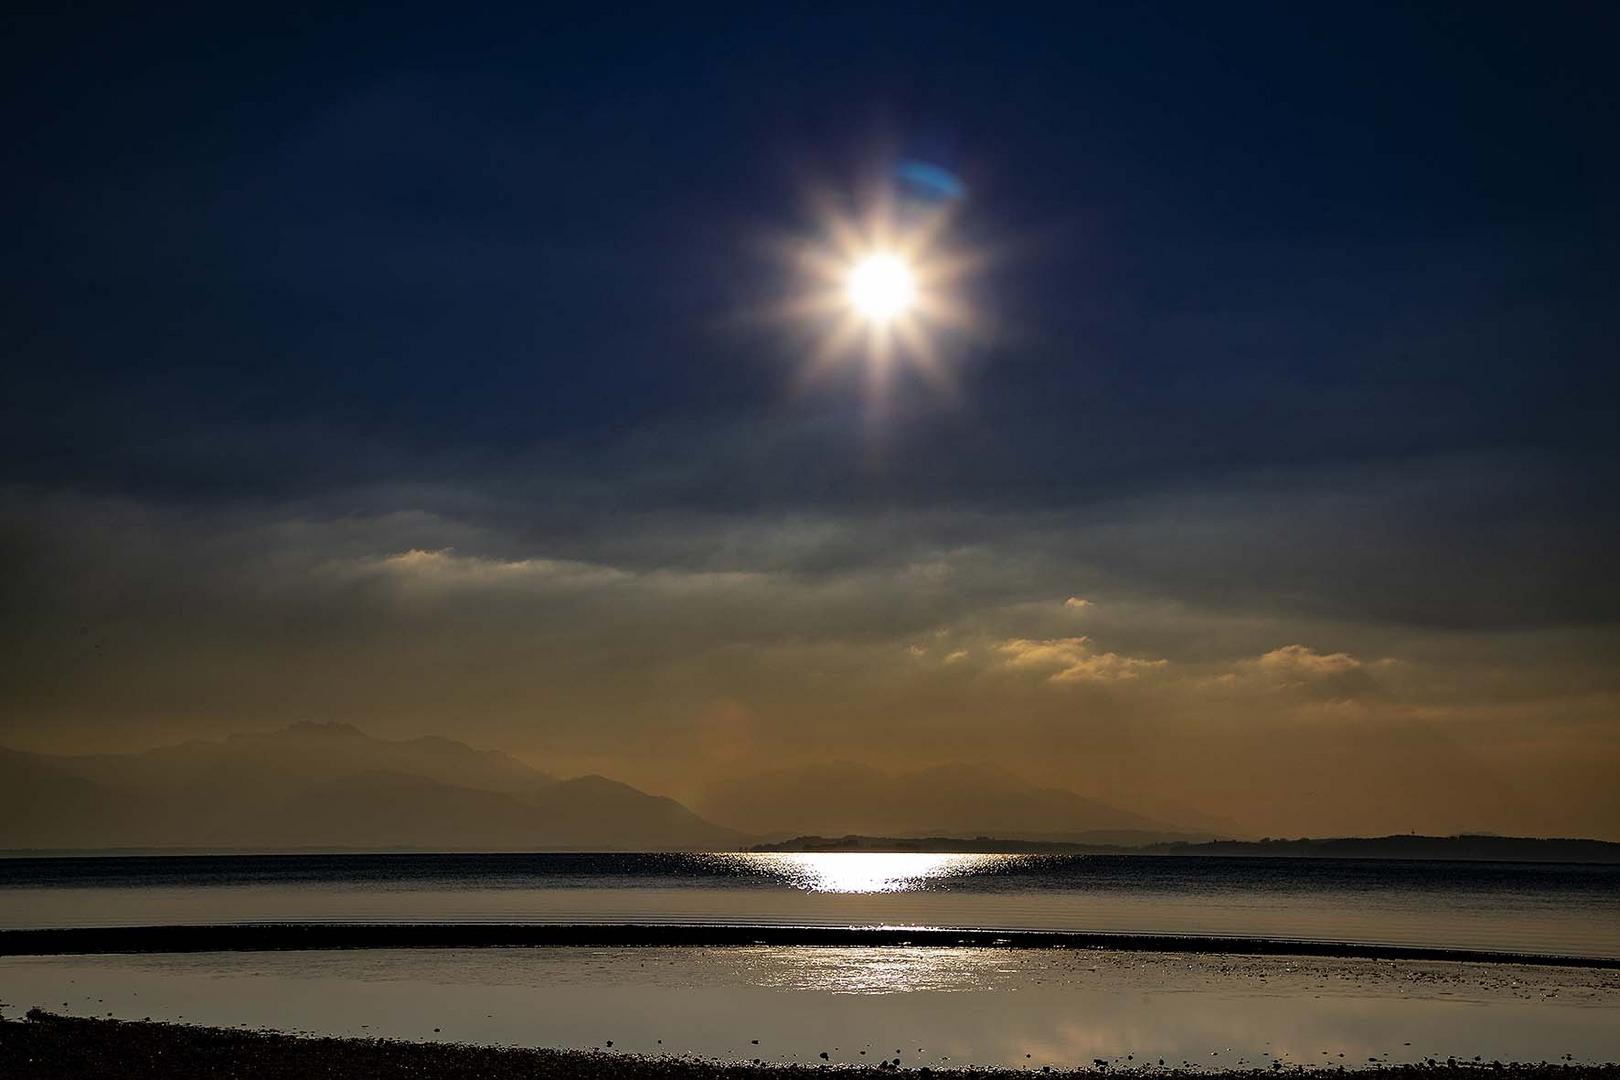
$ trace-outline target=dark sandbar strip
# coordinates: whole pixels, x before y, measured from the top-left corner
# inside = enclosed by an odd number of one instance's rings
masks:
[[[1171,1070],[1140,1067],[1101,1066],[1083,1071],[1042,1073],[1002,1069],[969,1070],[862,1066],[758,1065],[687,1058],[622,1055],[609,1052],[502,1048],[457,1044],[307,1037],[146,1022],[67,1018],[34,1010],[27,1020],[0,1021],[0,1057],[7,1080],[78,1080],[85,1077],[116,1077],[120,1080],[181,1080],[226,1077],[236,1080],[369,1080],[385,1078],[517,1080],[824,1080],[831,1073],[911,1074],[965,1080],[1007,1080],[1011,1078],[1124,1075],[1133,1077],[1173,1075]],[[1487,1076],[1501,1080],[1592,1080],[1620,1076],[1616,1065],[1521,1064],[1448,1062],[1416,1065],[1384,1065],[1355,1070],[1356,1080],[1413,1080]],[[1257,1070],[1245,1073],[1208,1074],[1174,1070],[1175,1077],[1278,1075]],[[1277,1071],[1296,1075],[1305,1069],[1287,1066]]]
[[[0,956],[92,954],[427,948],[530,947],[789,946],[906,946],[1099,949],[1216,954],[1312,956],[1532,964],[1620,969],[1620,958],[1535,954],[1485,950],[1262,938],[1034,931],[701,925],[376,924],[297,923],[273,924],[22,929],[0,931]]]

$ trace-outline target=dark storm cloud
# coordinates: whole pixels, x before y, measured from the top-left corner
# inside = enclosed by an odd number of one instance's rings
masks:
[[[1165,777],[1263,831],[1278,822],[1240,796],[1240,776],[1281,766],[1280,747],[1355,742],[1331,753],[1368,762],[1412,739],[1415,726],[1494,765],[1529,724],[1556,748],[1517,766],[1527,785],[1518,827],[1595,829],[1602,785],[1565,775],[1551,804],[1540,777],[1563,754],[1604,761],[1618,687],[1608,664],[1614,634],[1552,628],[1463,633],[1312,615],[1258,576],[1242,604],[1205,604],[1164,579],[1143,588],[1108,564],[1084,523],[895,518],[661,519],[624,535],[651,539],[587,561],[549,552],[545,540],[421,511],[322,518],[286,505],[231,513],[59,497],[8,503],[5,741],[60,748],[272,725],[293,717],[342,718],[397,732],[442,731],[519,750],[560,769],[608,767],[666,790],[690,790],[709,770],[704,733],[715,710],[746,717],[747,744],[760,761],[860,754],[871,761],[913,761],[924,743],[945,760],[985,752],[985,716],[996,716],[995,756],[1037,776],[1066,760],[1108,761],[1113,784],[1138,776],[1134,803],[1166,796]],[[1455,791],[1419,816],[1444,828],[1509,820]],[[1350,829],[1358,805],[1349,789],[1291,820]],[[1230,516],[1203,523],[1183,509],[1174,516],[1211,558],[1228,557],[1209,538],[1233,526]],[[1061,531],[1073,551],[1045,547]],[[1151,515],[1130,525],[1152,533]]]

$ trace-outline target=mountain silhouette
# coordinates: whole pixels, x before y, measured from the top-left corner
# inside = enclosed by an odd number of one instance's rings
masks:
[[[747,824],[750,831],[771,835],[990,836],[1014,839],[1083,839],[1114,842],[1134,842],[1206,834],[1154,819],[1066,789],[1033,785],[1012,773],[992,765],[953,763],[893,774],[853,763],[827,763],[740,775],[710,787],[696,807],[712,821]]]
[[[349,724],[301,722],[273,731],[232,734],[221,740],[194,740],[133,754],[91,755],[54,759],[85,778],[125,786],[136,785],[161,788],[179,784],[243,782],[280,784],[335,779],[358,772],[385,771],[425,777],[445,784],[518,794],[557,779],[500,751],[479,750],[449,739],[433,736],[402,740],[376,739]]]
[[[508,756],[436,737],[407,740],[378,740],[349,725],[300,723],[275,731],[188,742],[140,753],[60,756],[0,750],[0,849],[191,848],[267,850],[321,848],[473,850],[683,850],[738,848],[747,838],[704,820],[678,803],[598,776],[561,780]]]

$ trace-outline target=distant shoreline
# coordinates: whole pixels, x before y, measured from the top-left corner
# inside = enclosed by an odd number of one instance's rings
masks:
[[[1535,838],[1480,835],[1426,836],[1413,834],[1369,837],[1180,841],[1167,841],[1133,845],[1046,840],[1027,840],[987,837],[881,837],[854,835],[832,838],[808,835],[777,843],[755,845],[750,851],[762,853],[908,852],[954,853],[1167,855],[1180,856],[1372,859],[1427,861],[1483,861],[1594,864],[1620,864],[1620,842],[1575,838]]]
[[[1189,856],[1566,863],[1607,865],[1620,864],[1620,842],[1581,838],[1539,838],[1464,834],[1449,836],[1401,834],[1378,837],[1346,837],[1245,840],[1164,840],[1134,843],[1082,839],[1035,839],[1002,837],[882,836],[854,834],[837,837],[810,835],[728,849],[671,848],[658,850],[581,848],[442,848],[317,846],[276,848],[122,847],[102,848],[0,848],[0,861],[30,859],[273,857],[325,856],[542,855],[801,853],[968,853],[1011,854]]]
[[[1124,933],[915,928],[699,925],[374,924],[288,923],[203,926],[90,927],[0,930],[0,956],[84,955],[88,954],[439,948],[562,947],[655,947],[802,946],[1056,948],[1247,955],[1281,955],[1518,964],[1620,969],[1620,958],[1524,953],[1506,951],[1268,938]]]

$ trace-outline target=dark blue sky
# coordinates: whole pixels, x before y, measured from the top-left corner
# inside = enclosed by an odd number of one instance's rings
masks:
[[[160,619],[176,655],[207,639],[242,657],[305,646],[351,592],[259,612],[268,576],[423,549],[515,566],[540,557],[634,573],[785,573],[797,584],[893,578],[937,557],[986,560],[928,605],[902,589],[863,615],[802,602],[801,623],[763,628],[740,616],[725,642],[897,640],[934,623],[975,626],[979,641],[1060,640],[985,615],[1086,589],[1126,609],[1280,621],[1233,637],[1143,615],[1091,644],[1195,665],[1292,646],[1322,619],[1321,656],[1394,647],[1388,634],[1553,634],[1525,664],[1579,660],[1587,709],[1614,654],[1617,449],[1617,11],[1611,4],[1231,4],[555,6],[391,5],[357,13],[229,6],[49,10],[13,18],[3,46],[5,387],[0,413],[13,638],[36,686],[7,707],[6,731],[79,723],[89,739],[260,718],[193,695],[107,678],[75,704],[47,626]],[[847,189],[898,154],[944,165],[967,184],[956,240],[996,257],[965,286],[990,330],[952,347],[956,395],[903,376],[877,419],[856,375],[803,387],[803,337],[747,317],[795,287],[761,241],[811,227],[808,187]],[[653,688],[605,703],[518,680],[495,705],[442,697],[495,734],[518,732],[517,698],[657,727]],[[281,704],[329,719],[395,714],[397,703],[326,674],[328,693]],[[1490,664],[1478,637],[1424,645],[1451,664]],[[761,671],[733,686],[714,693],[793,696]],[[602,656],[598,639],[545,630],[560,651]],[[652,670],[673,655],[643,642],[623,661]],[[385,632],[369,625],[331,649],[364,652]],[[668,611],[639,610],[610,625],[640,633]],[[141,699],[126,731],[98,701]]]
[[[884,146],[939,159],[969,180],[976,233],[1014,246],[981,289],[1019,334],[983,347],[971,369],[967,413],[918,421],[930,499],[1013,487],[1039,501],[1087,486],[1068,463],[1031,473],[1031,457],[1080,453],[1156,474],[1238,465],[1509,448],[1578,455],[1613,451],[1616,83],[1606,70],[1616,19],[1604,6],[1063,5],[1004,14],[992,5],[807,8],[611,11],[392,9],[343,18],[297,11],[64,14],[21,22],[10,36],[6,99],[10,382],[6,451],[23,479],[179,491],[338,481],[367,462],[343,461],[298,477],[208,452],[219,426],[289,424],[358,433],[425,452],[586,445],[673,417],[700,426],[782,407],[784,368],[725,322],[766,287],[752,235],[801,222],[798,183],[852,180]],[[784,481],[771,497],[840,498]],[[948,446],[966,444],[976,460],[953,462]]]

